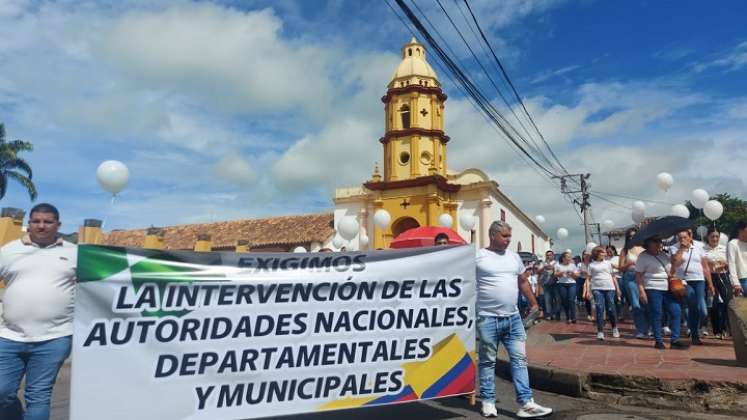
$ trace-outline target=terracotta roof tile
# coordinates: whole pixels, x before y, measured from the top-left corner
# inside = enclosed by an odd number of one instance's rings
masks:
[[[333,213],[321,213],[323,214],[294,215],[260,219],[247,219],[210,223],[169,226],[162,228],[164,239],[164,245],[166,249],[193,249],[198,234],[207,234],[211,235],[213,249],[228,248],[232,249],[235,245],[237,240],[242,239],[249,241],[250,248],[278,245],[289,245],[309,243],[314,241],[323,242],[334,234],[334,218]],[[112,231],[103,237],[103,244],[130,247],[141,247],[144,241],[147,229],[135,229],[133,230]]]

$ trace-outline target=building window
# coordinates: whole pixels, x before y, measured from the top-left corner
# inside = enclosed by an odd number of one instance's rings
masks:
[[[410,159],[410,155],[408,152],[404,151],[400,153],[399,157],[400,163],[404,165],[408,163]]]
[[[535,236],[533,233],[531,236],[531,249],[533,254],[536,253],[535,246]]]
[[[500,212],[500,219],[502,222],[506,222],[506,213],[504,209],[501,209]]]
[[[406,129],[410,128],[410,110],[409,106],[405,104],[401,107],[399,111],[401,116],[402,126],[402,128]]]
[[[412,49],[410,49],[412,48],[408,49],[408,55],[411,56],[412,56]]]

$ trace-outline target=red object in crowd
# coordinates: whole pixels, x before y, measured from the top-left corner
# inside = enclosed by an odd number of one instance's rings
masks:
[[[435,237],[441,233],[445,233],[448,237],[448,245],[463,245],[468,243],[456,232],[449,228],[424,226],[407,230],[399,235],[391,242],[390,247],[395,249],[431,246],[435,246]]]

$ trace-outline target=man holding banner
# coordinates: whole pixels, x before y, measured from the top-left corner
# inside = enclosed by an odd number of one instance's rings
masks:
[[[76,258],[77,247],[59,238],[57,233],[60,226],[58,209],[49,204],[38,204],[30,210],[28,233],[20,239],[11,242],[0,249],[0,276],[6,283],[7,288],[4,298],[4,310],[0,324],[0,420],[47,420],[49,416],[51,394],[59,369],[70,354],[74,300]],[[24,373],[26,377],[25,399],[26,409],[25,415],[17,395],[19,386]]]
[[[539,309],[528,282],[528,274],[519,255],[507,248],[510,243],[512,230],[510,225],[501,221],[494,221],[489,228],[490,244],[488,248],[478,250],[476,259],[477,281],[477,304],[478,310],[477,331],[480,340],[479,351],[479,375],[483,417],[497,417],[497,410],[495,404],[495,368],[498,344],[502,342],[508,351],[517,402],[521,406],[516,416],[523,418],[542,417],[552,413],[552,409],[540,405],[534,402],[529,383],[525,345],[526,335],[517,304],[517,297],[520,290],[528,300],[532,311]]]

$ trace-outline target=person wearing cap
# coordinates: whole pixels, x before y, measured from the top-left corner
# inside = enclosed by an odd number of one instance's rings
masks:
[[[0,420],[48,420],[52,390],[60,368],[71,353],[73,308],[76,277],[77,246],[62,240],[58,235],[60,224],[58,210],[50,204],[43,203],[35,206],[30,210],[27,233],[21,238],[11,242],[0,248],[0,277],[5,281],[6,287],[2,317],[0,321]],[[26,378],[24,394],[25,411],[17,395],[24,374]]]

